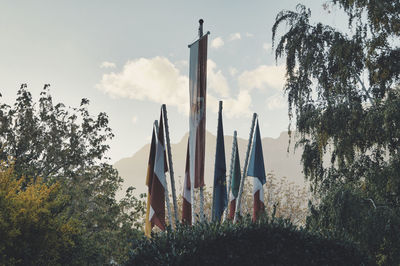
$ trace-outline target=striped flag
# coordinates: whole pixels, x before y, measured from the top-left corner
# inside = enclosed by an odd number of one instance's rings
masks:
[[[241,178],[241,172],[239,154],[237,141],[235,142],[236,148],[234,166],[232,174],[231,187],[230,199],[229,218],[231,220],[233,220],[235,215],[236,201],[236,199],[238,196]]]
[[[156,142],[155,144],[156,138],[156,131],[153,125],[152,139],[151,140],[149,159],[148,162],[147,174],[146,179],[146,184],[148,188],[147,202],[147,206],[145,222],[145,235],[149,237],[151,236],[151,230],[152,228],[151,223],[149,218],[150,212],[150,203],[151,193],[152,183],[154,172],[155,154]]]
[[[221,107],[218,117],[217,141],[216,148],[215,165],[214,178],[213,201],[213,207],[212,220],[220,222],[222,214],[227,206],[227,202],[226,179],[226,163],[225,152],[224,139],[222,117],[222,103],[221,103],[220,109]]]
[[[190,57],[189,80],[190,102],[189,142],[190,166],[191,175],[190,176],[191,180],[194,180],[194,188],[204,187],[205,136],[206,122],[206,85],[207,51],[208,33],[190,46]]]
[[[159,129],[158,134],[156,141],[154,172],[151,189],[150,206],[150,210],[149,219],[151,223],[151,226],[157,225],[161,230],[165,230],[165,193],[167,186],[165,172],[168,171],[168,168],[166,160],[166,155],[164,143],[164,131],[162,111],[161,110]]]
[[[256,221],[257,217],[258,217],[260,212],[264,211],[264,195],[263,186],[266,182],[266,178],[261,140],[259,127],[258,120],[257,121],[256,128],[254,137],[253,142],[251,155],[247,175],[249,176],[253,176],[253,194],[254,198],[253,213],[253,221]]]
[[[191,225],[192,220],[191,213],[191,208],[190,179],[189,158],[189,144],[188,142],[187,149],[186,160],[185,169],[185,173],[183,191],[182,213],[182,222],[186,224]]]

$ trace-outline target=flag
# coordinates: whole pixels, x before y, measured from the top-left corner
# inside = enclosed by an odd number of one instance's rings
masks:
[[[165,192],[167,188],[166,178],[165,173],[168,169],[166,161],[166,155],[164,143],[164,131],[162,111],[161,111],[158,135],[156,139],[156,146],[154,170],[153,178],[152,182],[150,204],[150,210],[149,219],[151,223],[151,226],[157,225],[161,230],[165,230]]]
[[[204,187],[205,136],[206,120],[206,85],[207,53],[207,49],[208,33],[190,46],[190,56],[189,79],[190,105],[189,139],[190,170],[191,172],[190,177],[194,182],[194,188]]]
[[[231,179],[231,189],[230,198],[229,219],[233,221],[235,214],[236,203],[236,199],[238,196],[241,178],[241,172],[239,154],[237,141],[236,140],[235,145],[236,149],[234,161],[234,166]]]
[[[151,223],[149,218],[150,212],[150,204],[151,192],[153,176],[154,172],[155,154],[156,142],[155,144],[156,138],[156,132],[154,126],[153,127],[152,137],[151,141],[149,157],[148,164],[146,180],[146,184],[148,188],[147,202],[147,206],[145,222],[145,235],[149,237],[150,237],[152,228]]]
[[[188,141],[186,159],[185,169],[185,173],[183,191],[182,213],[182,222],[191,225],[192,220],[191,213],[191,207],[190,178],[189,157],[189,143]]]
[[[254,198],[253,213],[253,221],[256,220],[260,212],[264,211],[264,197],[263,186],[266,182],[266,177],[265,172],[263,155],[262,146],[259,127],[258,120],[257,121],[256,128],[252,146],[252,150],[248,169],[247,176],[253,176],[253,194]]]
[[[214,179],[213,196],[213,207],[212,220],[219,222],[224,211],[227,206],[226,176],[226,163],[225,152],[224,139],[222,117],[222,111],[219,112],[218,120],[217,139],[215,161]]]

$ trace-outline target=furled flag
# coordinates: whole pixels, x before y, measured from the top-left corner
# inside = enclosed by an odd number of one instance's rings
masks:
[[[190,104],[189,140],[190,169],[191,173],[190,176],[191,180],[194,180],[194,187],[196,188],[204,186],[204,172],[205,150],[206,109],[206,87],[207,51],[208,33],[190,46],[190,57],[189,80]]]
[[[150,203],[151,193],[152,183],[154,172],[155,154],[156,142],[155,144],[156,138],[156,131],[154,125],[153,127],[152,137],[151,141],[150,152],[149,156],[147,172],[146,181],[146,185],[148,186],[147,205],[146,215],[145,222],[145,235],[149,237],[151,236],[151,230],[152,228],[151,223],[149,218],[150,212]]]
[[[220,222],[223,213],[227,206],[227,202],[226,179],[226,163],[225,152],[224,139],[222,117],[222,104],[218,117],[217,142],[216,147],[215,166],[214,177],[213,200],[213,206],[212,221],[216,221]]]
[[[264,197],[263,186],[266,182],[266,177],[264,165],[263,153],[259,127],[258,120],[257,121],[256,128],[252,146],[252,150],[247,175],[249,176],[253,176],[253,194],[254,198],[253,213],[253,221],[257,221],[256,220],[260,212],[264,211]]]
[[[186,160],[185,169],[185,173],[183,191],[182,215],[182,222],[186,224],[191,225],[192,220],[191,215],[191,208],[190,179],[189,158],[189,144],[188,142],[187,149]]]
[[[166,178],[165,173],[168,169],[166,159],[166,155],[164,143],[164,131],[162,111],[161,111],[159,128],[158,132],[158,136],[156,139],[156,149],[155,156],[154,173],[152,183],[151,191],[150,204],[150,210],[149,219],[151,223],[151,226],[157,225],[161,230],[165,230],[165,192],[167,188]]]
[[[229,215],[229,219],[233,221],[235,214],[236,203],[236,199],[238,196],[241,178],[241,172],[239,154],[237,141],[235,142],[236,150],[235,155],[234,166],[231,179],[231,189],[230,198]]]

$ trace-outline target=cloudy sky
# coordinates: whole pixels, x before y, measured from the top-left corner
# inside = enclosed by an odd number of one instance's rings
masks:
[[[160,105],[166,102],[169,116],[171,140],[176,143],[188,130],[188,68],[189,50],[187,45],[196,39],[199,18],[203,18],[205,32],[210,30],[208,56],[207,130],[216,133],[218,101],[224,100],[224,132],[230,135],[237,129],[239,137],[248,137],[251,113],[258,112],[262,136],[276,137],[288,127],[287,106],[282,90],[285,70],[282,62],[275,62],[272,51],[271,30],[276,14],[282,9],[294,9],[299,2],[312,9],[312,19],[340,27],[347,23],[337,9],[324,10],[322,6],[325,1],[306,0],[260,1],[236,1],[232,0],[210,1],[155,1],[117,0],[58,1],[50,0],[24,1],[0,0],[0,91],[3,96],[0,100],[11,104],[21,83],[27,83],[34,97],[38,98],[44,83],[51,83],[51,92],[56,102],[62,102],[70,106],[78,106],[81,98],[89,98],[90,110],[93,114],[103,111],[108,114],[115,137],[111,142],[110,155],[112,162],[131,155],[149,141],[153,121],[159,117]]]

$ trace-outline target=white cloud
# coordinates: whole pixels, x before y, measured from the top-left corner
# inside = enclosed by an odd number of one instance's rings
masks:
[[[104,74],[101,81],[95,86],[113,98],[127,98],[145,101],[146,100],[161,104],[164,103],[168,105],[175,106],[182,112],[188,110],[188,97],[187,93],[188,87],[188,77],[181,74],[175,65],[170,62],[166,57],[155,57],[150,59],[142,58],[127,62],[124,66],[122,71],[118,73],[112,72],[108,74]]]
[[[136,123],[138,119],[139,118],[135,115],[133,116],[132,116],[131,120],[133,124],[137,124]]]
[[[141,58],[130,61],[126,63],[121,71],[104,74],[101,81],[95,86],[111,97],[116,98],[126,98],[144,101],[154,102],[160,104],[164,103],[170,106],[177,107],[181,113],[188,114],[188,92],[189,80],[187,76],[182,74],[177,67],[178,63],[174,64],[165,57],[155,57],[153,58]],[[216,113],[218,110],[218,100],[222,99],[224,102],[224,113],[228,118],[251,117],[251,108],[252,102],[251,91],[256,88],[262,90],[269,88],[280,90],[283,88],[285,70],[284,66],[274,66],[262,65],[252,70],[242,72],[238,77],[238,86],[239,90],[236,95],[232,95],[226,78],[217,66],[215,62],[209,59],[207,64],[208,66],[208,90],[207,100],[210,111]],[[285,102],[274,95],[268,98],[266,108],[273,109],[281,108]],[[232,76],[237,75],[237,69],[232,68],[228,69]],[[132,119],[133,124],[137,122],[137,118],[135,115]]]
[[[263,43],[263,48],[266,52],[270,52],[272,48],[272,44],[270,43]]]
[[[155,57],[150,59],[142,58],[127,62],[119,73],[112,72],[104,75],[99,83],[95,86],[111,97],[116,98],[128,98],[138,100],[154,102],[161,104],[164,103],[168,105],[177,107],[181,113],[188,114],[188,103],[189,97],[188,92],[189,80],[187,76],[181,74],[177,67],[165,57]],[[207,63],[208,67],[208,83],[209,91],[207,97],[207,102],[212,112],[218,112],[218,99],[224,99],[225,113],[228,117],[234,117],[249,116],[250,112],[251,97],[248,91],[240,91],[236,98],[232,98],[228,97],[230,91],[226,78],[218,68],[215,62],[209,59]],[[131,122],[135,123],[138,119],[134,117]]]
[[[209,93],[207,96],[207,108],[210,108],[212,112],[217,113],[219,104],[218,103],[219,100],[223,100],[223,113],[229,118],[250,117],[252,113],[250,109],[251,105],[251,97],[248,91],[244,90],[239,92],[236,98],[228,98],[218,99]]]
[[[287,103],[285,98],[283,94],[281,93],[277,93],[267,98],[266,103],[266,104],[268,110],[273,110],[282,109],[286,107],[287,109]]]
[[[275,66],[273,65],[261,65],[255,69],[248,71],[243,71],[238,78],[240,90],[241,89],[251,90],[256,88],[262,90],[266,90],[268,86],[278,90],[282,90],[285,82],[285,69],[284,65]]]
[[[254,37],[254,34],[246,32],[245,36],[246,34],[246,37]]]
[[[241,39],[241,34],[239,33],[234,33],[230,35],[230,39],[228,40],[232,41]]]
[[[231,76],[235,76],[238,72],[238,70],[237,69],[233,67],[229,67],[229,72]]]
[[[241,117],[242,116],[250,117],[252,113],[250,109],[251,105],[251,97],[249,91],[245,90],[241,90],[243,91],[240,91],[236,99],[232,98],[224,100],[224,110],[230,110],[226,113],[229,118]]]
[[[105,61],[101,63],[100,68],[115,68],[116,66],[116,64],[111,62]]]
[[[180,68],[185,68],[187,69],[189,65],[188,61],[186,60],[181,60],[176,62],[175,61],[175,65]]]
[[[218,38],[213,39],[211,43],[211,48],[217,49],[223,46],[224,44],[224,42],[222,38],[220,37],[216,37]]]
[[[208,88],[212,90],[220,96],[223,97],[227,97],[229,94],[229,88],[228,83],[225,77],[222,73],[222,71],[217,69],[217,66],[215,62],[209,59],[207,61],[207,77],[208,85],[207,83]]]

